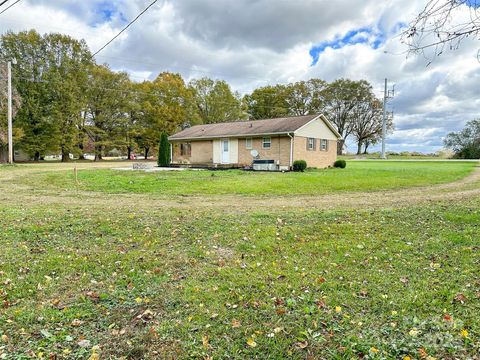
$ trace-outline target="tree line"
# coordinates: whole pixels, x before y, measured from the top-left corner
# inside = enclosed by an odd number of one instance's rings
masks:
[[[70,153],[81,158],[86,153],[95,153],[95,159],[100,159],[114,149],[130,157],[131,152],[140,151],[147,157],[157,148],[162,133],[171,134],[183,128],[197,124],[303,115],[324,113],[337,128],[342,137],[338,149],[340,153],[347,138],[351,137],[357,142],[357,153],[365,152],[380,139],[382,124],[382,104],[373,91],[371,84],[364,80],[356,81],[341,79],[328,83],[320,79],[312,79],[284,85],[271,85],[258,88],[251,93],[243,96],[233,91],[226,81],[206,77],[186,82],[179,73],[162,72],[152,81],[133,82],[127,73],[112,71],[107,64],[97,64],[84,40],[78,40],[66,35],[54,33],[42,35],[33,30],[16,33],[8,32],[0,37],[0,111],[0,147],[6,146],[6,75],[3,64],[14,57],[18,60],[13,70],[14,102],[14,142],[35,160],[39,160],[48,154],[62,154],[62,161],[67,161]],[[393,129],[392,119],[388,119],[388,129]]]

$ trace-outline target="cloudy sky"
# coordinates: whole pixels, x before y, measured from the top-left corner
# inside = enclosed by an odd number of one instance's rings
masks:
[[[127,70],[135,80],[151,79],[164,70],[179,72],[187,79],[205,76],[227,80],[235,90],[245,93],[259,86],[317,78],[329,81],[343,77],[357,80],[366,79],[372,83],[378,96],[382,96],[384,77],[396,86],[396,96],[389,106],[395,113],[395,133],[388,138],[387,150],[396,151],[414,151],[433,152],[442,148],[442,139],[448,132],[460,129],[466,121],[480,117],[480,63],[477,57],[480,41],[472,39],[463,42],[459,50],[446,52],[427,67],[428,62],[424,57],[407,55],[398,35],[404,25],[411,21],[428,0],[335,0],[159,0],[137,23],[97,56],[97,62],[110,64],[114,70]],[[22,0],[0,16],[0,32],[36,29],[40,32],[61,32],[86,40],[93,52],[98,49],[149,4],[151,0]],[[15,1],[9,0],[3,8]]]

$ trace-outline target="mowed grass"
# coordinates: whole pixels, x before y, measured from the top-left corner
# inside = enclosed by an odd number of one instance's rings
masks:
[[[197,210],[141,211],[133,203],[130,212],[118,209],[90,210],[86,207],[7,207],[0,205],[0,301],[0,358],[5,359],[85,359],[97,352],[101,359],[225,358],[234,359],[349,359],[353,358],[384,359],[425,359],[429,356],[445,359],[478,357],[480,349],[480,294],[479,199],[392,210],[323,212],[318,210],[270,211],[227,215],[219,210],[205,212]]]
[[[112,193],[144,193],[170,195],[235,194],[254,196],[259,195],[268,195],[323,194],[342,191],[372,191],[403,188],[452,182],[467,176],[477,164],[473,162],[406,162],[384,161],[349,161],[346,169],[309,170],[303,173],[284,173],[250,172],[238,170],[218,171],[194,171],[146,173],[142,171],[96,170],[79,170],[77,185],[72,172],[62,171],[39,174],[33,177],[25,177],[22,181],[36,187],[65,188],[77,188],[82,190]]]

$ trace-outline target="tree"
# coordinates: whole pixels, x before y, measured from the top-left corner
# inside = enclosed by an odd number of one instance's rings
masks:
[[[318,114],[322,112],[324,107],[324,100],[325,90],[327,86],[326,82],[320,79],[311,79],[307,81],[300,81],[295,83],[289,84],[285,87],[285,99],[288,109],[288,114],[291,116],[301,116],[305,115]]]
[[[426,50],[431,50],[430,58],[441,55],[446,49],[453,50],[458,48],[463,40],[469,37],[477,38],[480,34],[480,0],[429,0],[424,8],[410,24],[406,30],[402,33],[402,42],[408,45],[410,52],[425,54]]]
[[[357,143],[357,155],[362,154],[362,145],[364,148],[364,153],[366,153],[369,146],[378,142],[382,136],[383,124],[383,107],[381,101],[373,97],[370,101],[360,103],[354,108],[353,115],[354,118],[352,126],[352,134],[355,138]],[[391,117],[387,117],[387,131],[393,130],[393,121]]]
[[[168,135],[164,132],[163,132],[160,139],[158,158],[158,166],[162,167],[166,167],[170,165],[170,145],[168,139]]]
[[[473,159],[480,159],[480,119],[468,121],[463,130],[456,132],[452,132],[448,134],[444,140],[445,147],[452,149],[455,153],[456,158]]]
[[[143,114],[140,120],[141,128],[141,133],[138,138],[138,143],[140,147],[144,149],[144,156],[148,157],[150,149],[157,146],[159,142],[161,133],[164,132],[171,134],[190,123],[194,115],[194,103],[192,90],[188,88],[180,74],[165,72],[159,75],[153,82],[146,82],[142,83],[142,101],[141,106]]]
[[[366,80],[355,81],[344,79],[339,79],[327,85],[323,92],[325,106],[324,111],[329,119],[336,127],[342,138],[337,142],[337,153],[341,155],[346,139],[353,133],[356,118],[365,108],[365,104],[371,102],[375,98],[372,87]]]
[[[22,100],[22,104],[15,119],[15,126],[22,129],[24,135],[20,142],[21,147],[37,161],[48,152],[62,152],[62,160],[67,160],[69,153],[73,151],[77,142],[78,125],[82,108],[87,69],[92,63],[91,56],[86,43],[61,34],[49,34],[42,36],[33,30],[17,33],[9,32],[0,37],[0,60],[5,61],[15,57],[19,62],[14,68],[13,84]]]
[[[233,92],[227,82],[220,80],[214,80],[204,77],[204,78],[193,80],[188,84],[192,90],[194,101],[202,123],[207,124],[219,122],[235,121],[245,119],[247,115],[243,107],[242,101],[239,94]]]
[[[101,160],[107,148],[122,147],[125,145],[123,137],[122,130],[128,120],[128,106],[131,92],[130,81],[126,72],[116,73],[112,71],[105,65],[96,65],[91,67],[88,82],[88,88],[86,92],[86,96],[87,102],[84,117],[83,130],[93,144],[95,153],[95,160]]]
[[[261,87],[256,89],[250,94],[244,96],[244,101],[247,107],[249,118],[254,120],[261,119],[274,118],[288,116],[289,112],[289,105],[286,100],[286,91],[285,86],[281,85],[269,86]]]

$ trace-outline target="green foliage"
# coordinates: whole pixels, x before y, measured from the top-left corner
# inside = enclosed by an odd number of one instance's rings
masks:
[[[444,142],[446,147],[452,149],[455,153],[455,158],[468,159],[480,159],[480,119],[467,122],[466,126],[459,132],[452,132],[445,138]]]
[[[337,168],[342,168],[342,169],[346,168],[346,166],[347,164],[345,160],[341,159],[334,161],[334,167]]]
[[[10,32],[4,34],[0,39],[0,59],[4,60],[14,58],[18,59],[18,64],[13,66],[13,79],[15,88],[21,98],[21,105],[15,119],[16,126],[22,129],[23,133],[20,144],[23,149],[37,159],[51,151],[61,152],[63,160],[68,160],[68,153],[74,153],[77,148],[79,125],[81,119],[80,114],[85,103],[85,93],[88,69],[92,64],[91,55],[85,42],[74,39],[66,35],[58,34],[47,34],[42,36],[34,31],[16,33]]]
[[[295,160],[293,163],[293,171],[298,172],[304,172],[304,171],[307,167],[307,162],[304,160]]]
[[[168,167],[170,164],[170,145],[168,140],[168,136],[166,133],[162,133],[159,146],[158,161],[158,166],[163,167]]]
[[[112,71],[105,65],[100,66],[96,65],[90,68],[88,80],[88,85],[86,93],[86,108],[81,126],[81,129],[93,145],[96,159],[102,159],[105,152],[114,147],[124,147],[126,134],[131,123],[129,105],[131,102],[130,81],[127,73],[123,72],[117,73]]]
[[[205,77],[190,82],[189,87],[193,93],[195,105],[200,117],[201,123],[206,124],[242,120],[246,119],[247,115],[243,105],[239,94],[233,92],[227,82],[223,80],[213,80]]]
[[[142,93],[143,93],[141,106],[143,113],[140,119],[141,129],[141,133],[138,139],[138,145],[145,150],[146,155],[150,149],[156,147],[162,132],[171,134],[177,131],[184,125],[188,123],[194,113],[193,100],[193,93],[186,85],[181,75],[167,72],[163,72],[152,82],[144,82],[142,85]]]
[[[248,114],[251,119],[262,119],[282,117],[288,116],[288,105],[285,98],[285,88],[283,85],[269,86],[271,85],[255,89],[251,94],[245,95],[244,100],[248,108]]]

